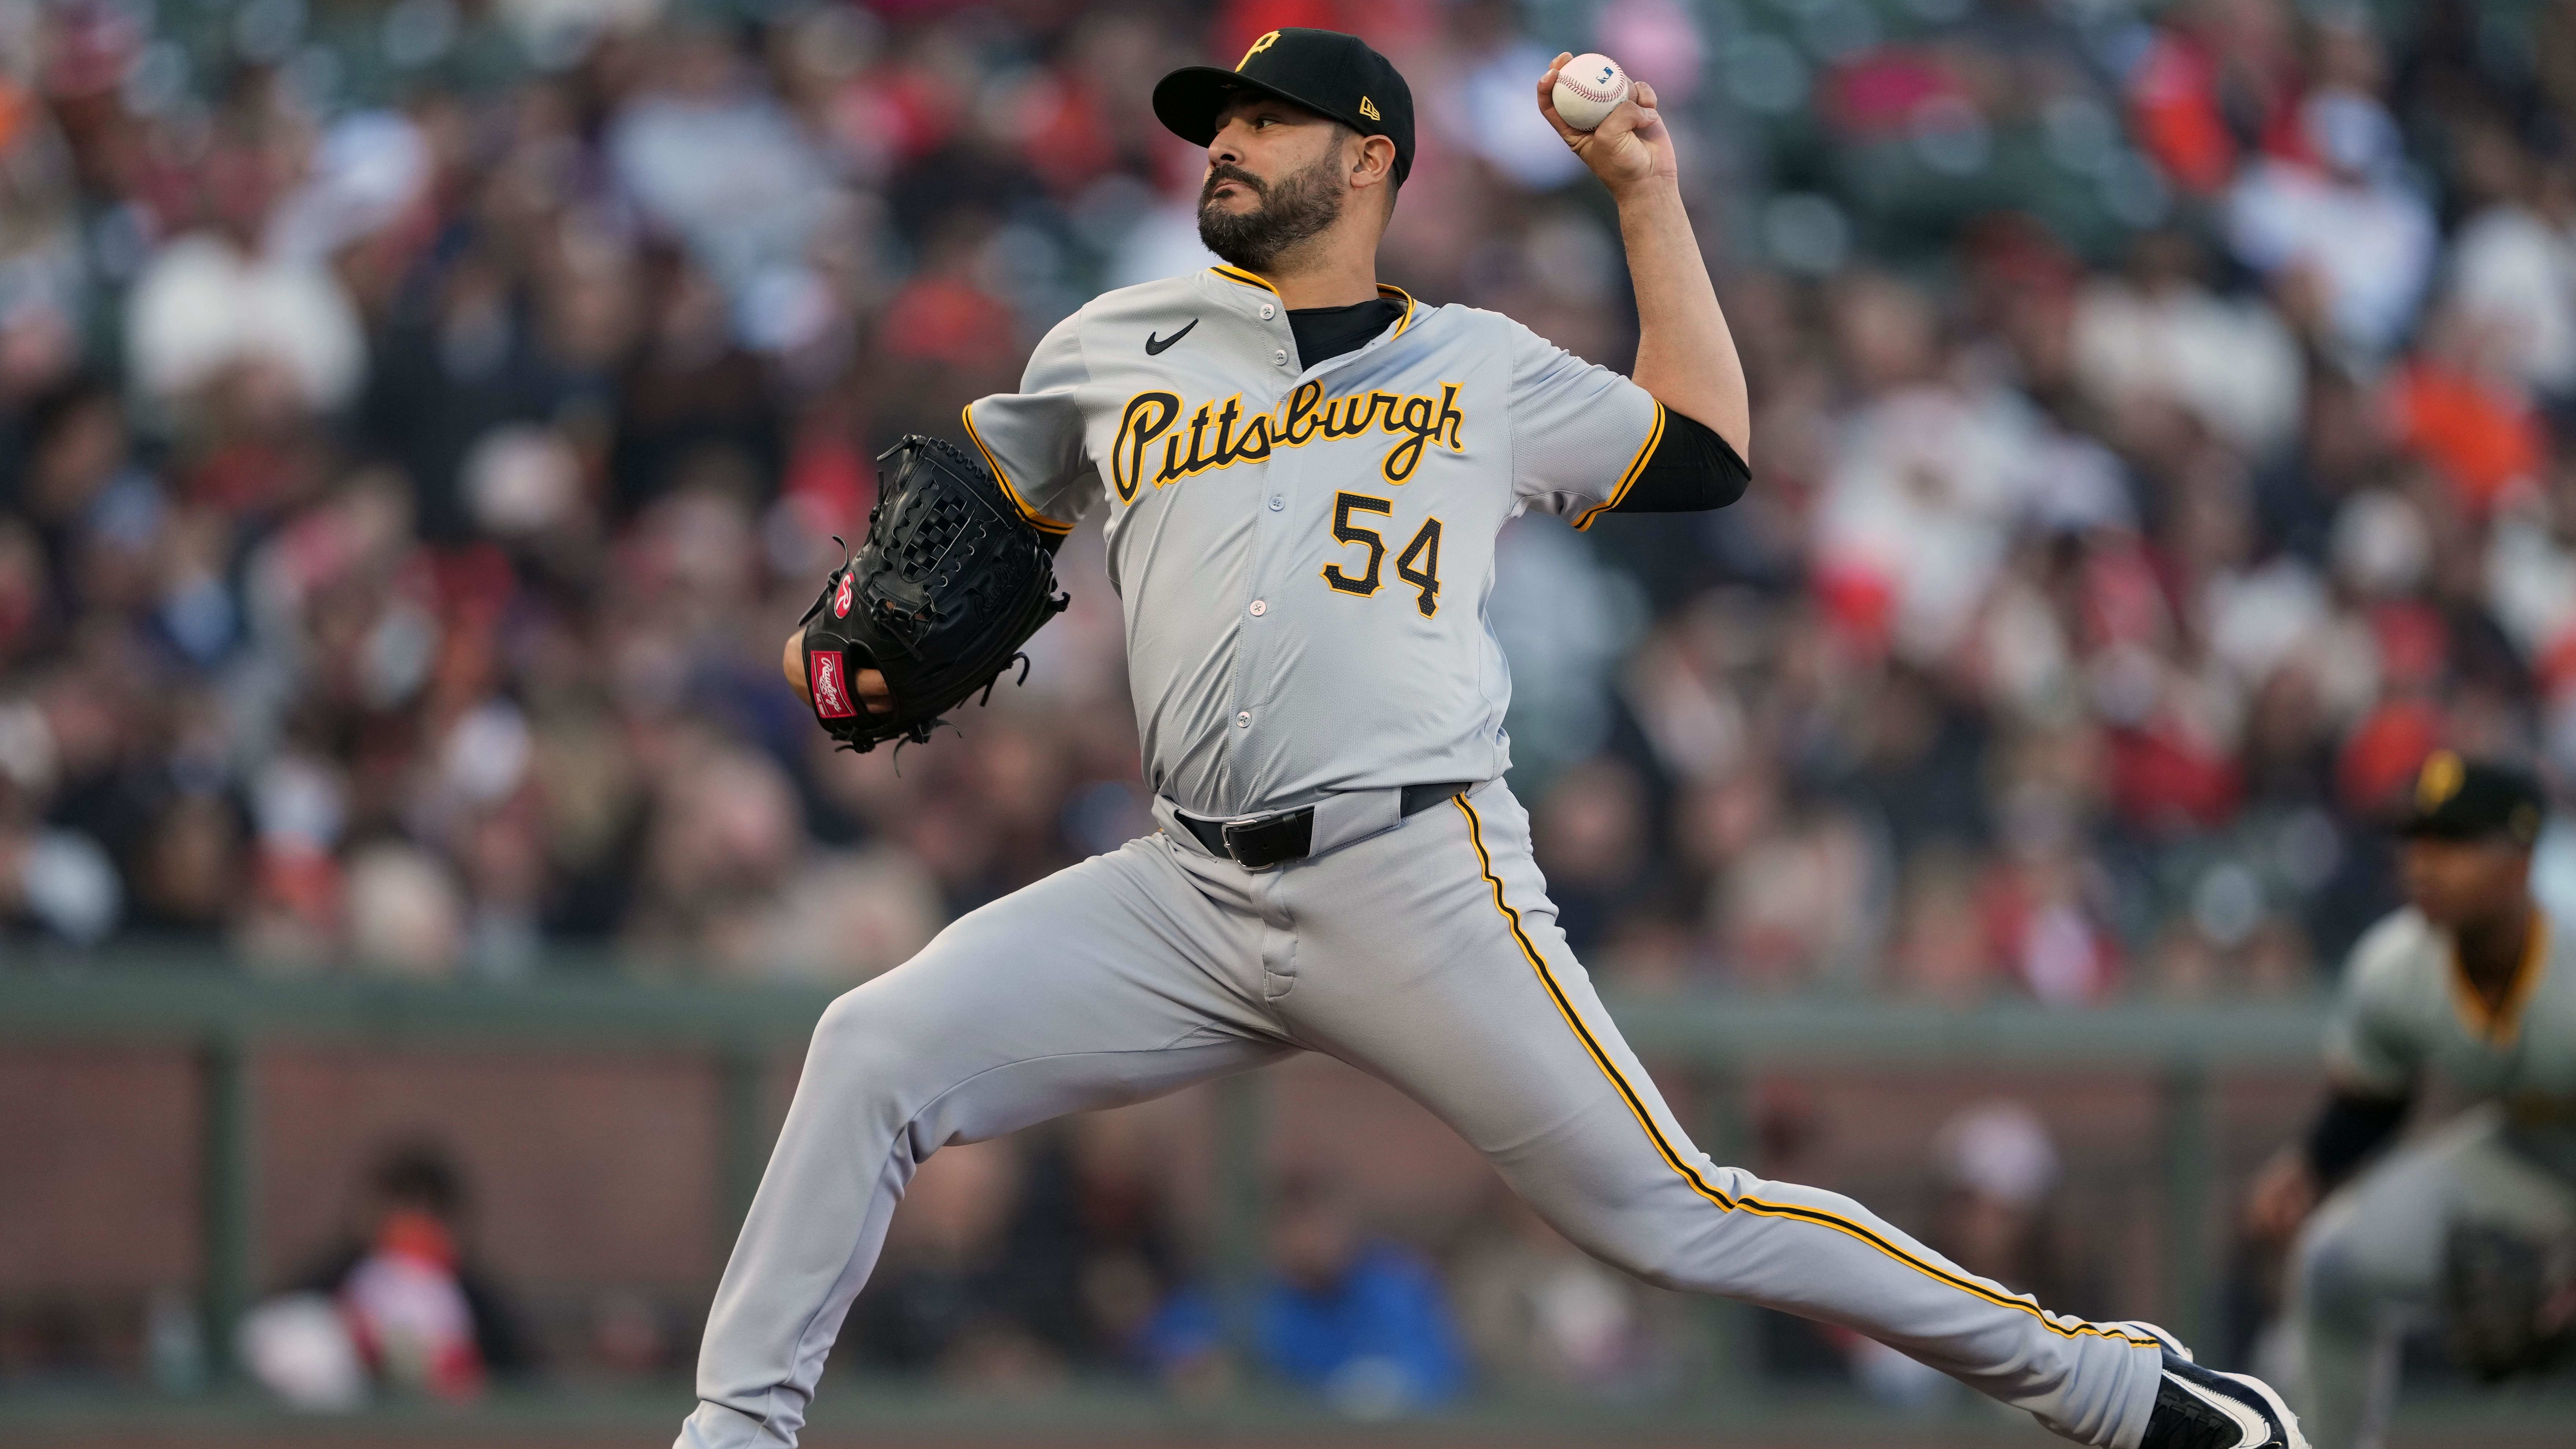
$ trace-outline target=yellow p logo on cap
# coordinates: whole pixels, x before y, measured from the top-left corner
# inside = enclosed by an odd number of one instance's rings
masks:
[[[2427,758],[2419,774],[2416,786],[2416,802],[2419,812],[2431,812],[2458,793],[2465,781],[2465,767],[2460,755],[2450,750],[2436,750]]]
[[[1256,40],[1238,63],[1236,69],[1238,73],[1252,57],[1273,46],[1279,38],[1280,34],[1279,30],[1272,30]]]

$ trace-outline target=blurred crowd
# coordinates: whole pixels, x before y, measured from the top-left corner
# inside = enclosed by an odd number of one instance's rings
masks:
[[[1515,664],[1514,772],[1574,945],[1623,986],[1891,992],[1945,1002],[2302,990],[2392,898],[2378,811],[2434,742],[2576,766],[2576,6],[2067,0],[1230,0],[1214,6],[1050,0],[0,0],[0,912],[11,957],[100,946],[215,948],[256,967],[506,978],[581,956],[708,978],[851,982],[903,959],[955,914],[1150,827],[1096,522],[1066,546],[1073,611],[1037,637],[1030,681],[903,756],[835,754],[775,675],[776,650],[873,497],[872,455],[907,430],[951,434],[963,400],[1013,386],[1030,342],[1097,290],[1202,265],[1191,208],[1203,158],[1152,120],[1151,81],[1286,23],[1354,28],[1397,61],[1418,94],[1425,139],[1384,255],[1386,275],[1428,300],[1499,308],[1591,359],[1624,366],[1634,331],[1607,202],[1531,111],[1529,85],[1557,49],[1602,48],[1658,87],[1755,392],[1755,488],[1723,514],[1510,527],[1492,619]],[[2543,892],[2576,899],[2576,844],[2551,835]]]
[[[1577,1250],[1495,1180],[1453,1200],[1396,1209],[1346,1161],[1308,1153],[1274,1169],[1241,1282],[1212,1271],[1205,1230],[1176,1197],[1169,1134],[1147,1115],[1089,1113],[1003,1139],[945,1147],[923,1166],[834,1348],[834,1373],[908,1380],[974,1396],[1036,1396],[1082,1381],[1149,1385],[1180,1400],[1213,1401],[1250,1384],[1289,1387],[1353,1419],[1380,1419],[1440,1410],[1476,1394],[1649,1404],[1699,1392],[1715,1358],[1790,1390],[1856,1393],[1900,1408],[1966,1401],[1960,1385],[1850,1331],[1651,1288]],[[238,1338],[244,1368],[287,1404],[327,1413],[390,1400],[475,1401],[497,1387],[668,1379],[691,1369],[698,1306],[625,1290],[529,1297],[482,1261],[472,1187],[456,1157],[432,1135],[388,1141],[354,1184],[338,1233],[245,1317]],[[2107,1261],[2117,1249],[2073,1191],[2052,1131],[2026,1103],[1990,1097],[1931,1120],[1922,1158],[1901,1164],[1904,1189],[1881,1195],[1954,1262],[2098,1315],[2123,1291]],[[110,1329],[41,1340],[22,1313],[0,1315],[0,1386],[142,1370],[165,1391],[202,1387],[206,1368],[191,1330],[138,1356]],[[1826,1118],[1797,1087],[1774,1083],[1756,1105],[1755,1161],[1768,1173],[1813,1169]],[[1739,1314],[1732,1341],[1721,1345],[1719,1314]]]

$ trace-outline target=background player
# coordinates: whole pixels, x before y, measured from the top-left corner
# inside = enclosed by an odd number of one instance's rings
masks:
[[[2259,1178],[2251,1205],[2254,1230],[2277,1241],[2297,1233],[2291,1303],[2307,1426],[2320,1449],[2377,1443],[2394,1386],[2397,1336],[2449,1308],[2455,1339],[2477,1367],[2495,1374],[2539,1363],[2576,1318],[2567,1257],[2576,1246],[2576,936],[2549,918],[2529,892],[2531,853],[2545,812],[2538,786],[2522,772],[2437,751],[2420,770],[2404,825],[2403,879],[2411,904],[2379,923],[2354,948],[2325,1049],[2333,1093],[2306,1141],[2283,1151]],[[2394,1135],[2429,1073],[2479,1096],[2481,1103],[2356,1177],[2353,1169]]]
[[[1288,29],[1262,36],[1233,71],[1185,67],[1156,87],[1157,116],[1209,152],[1201,235],[1230,266],[1106,294],[1054,329],[1033,354],[1021,392],[972,404],[965,428],[1031,526],[1056,534],[1101,507],[1159,831],[968,915],[908,963],[836,1001],[818,1028],[795,1101],[710,1315],[686,1446],[792,1444],[833,1337],[913,1169],[941,1144],[996,1135],[1069,1111],[1134,1100],[1304,1049],[1327,1051],[1398,1086],[1456,1127],[1560,1232],[1656,1284],[1739,1297],[1853,1327],[1931,1363],[2085,1443],[2154,1449],[2302,1445],[2293,1421],[2263,1385],[2197,1369],[2145,1327],[2070,1320],[1946,1262],[1847,1198],[1718,1167],[1692,1148],[1570,958],[1529,849],[1527,817],[1505,784],[1508,676],[1483,614],[1501,524],[1530,507],[1586,524],[1611,507],[1715,507],[1742,490],[1749,429],[1745,382],[1677,189],[1674,152],[1646,87],[1590,134],[1565,128],[1537,77],[1540,110],[1616,199],[1641,325],[1634,381],[1572,358],[1500,315],[1420,303],[1376,281],[1375,250],[1413,154],[1411,93],[1387,61],[1349,35]]]

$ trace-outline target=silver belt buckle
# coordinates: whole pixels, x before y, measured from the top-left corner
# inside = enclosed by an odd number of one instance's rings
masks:
[[[1307,858],[1311,853],[1312,807],[1301,807],[1260,816],[1237,818],[1220,826],[1220,835],[1230,859],[1247,870],[1264,870],[1295,860]],[[1306,821],[1305,840],[1294,849],[1276,849],[1253,852],[1242,844],[1242,838],[1255,831],[1273,831],[1279,834],[1278,846],[1288,846],[1290,834],[1298,829],[1288,822],[1302,818]]]
[[[1236,831],[1241,830],[1251,830],[1277,818],[1281,811],[1269,815],[1240,817],[1220,823],[1220,838],[1228,858],[1241,866],[1246,864],[1236,841]]]

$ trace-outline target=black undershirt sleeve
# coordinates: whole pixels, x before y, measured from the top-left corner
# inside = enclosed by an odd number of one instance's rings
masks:
[[[2411,1104],[2411,1097],[2377,1097],[2335,1092],[2313,1126],[2305,1147],[2312,1175],[2321,1187],[2330,1187],[2341,1181],[2359,1162],[2395,1134]]]
[[[1625,513],[1658,513],[1702,511],[1726,507],[1742,497],[1750,482],[1749,467],[1730,443],[1714,430],[1682,414],[1666,409],[1664,430],[1640,474],[1610,511]]]

